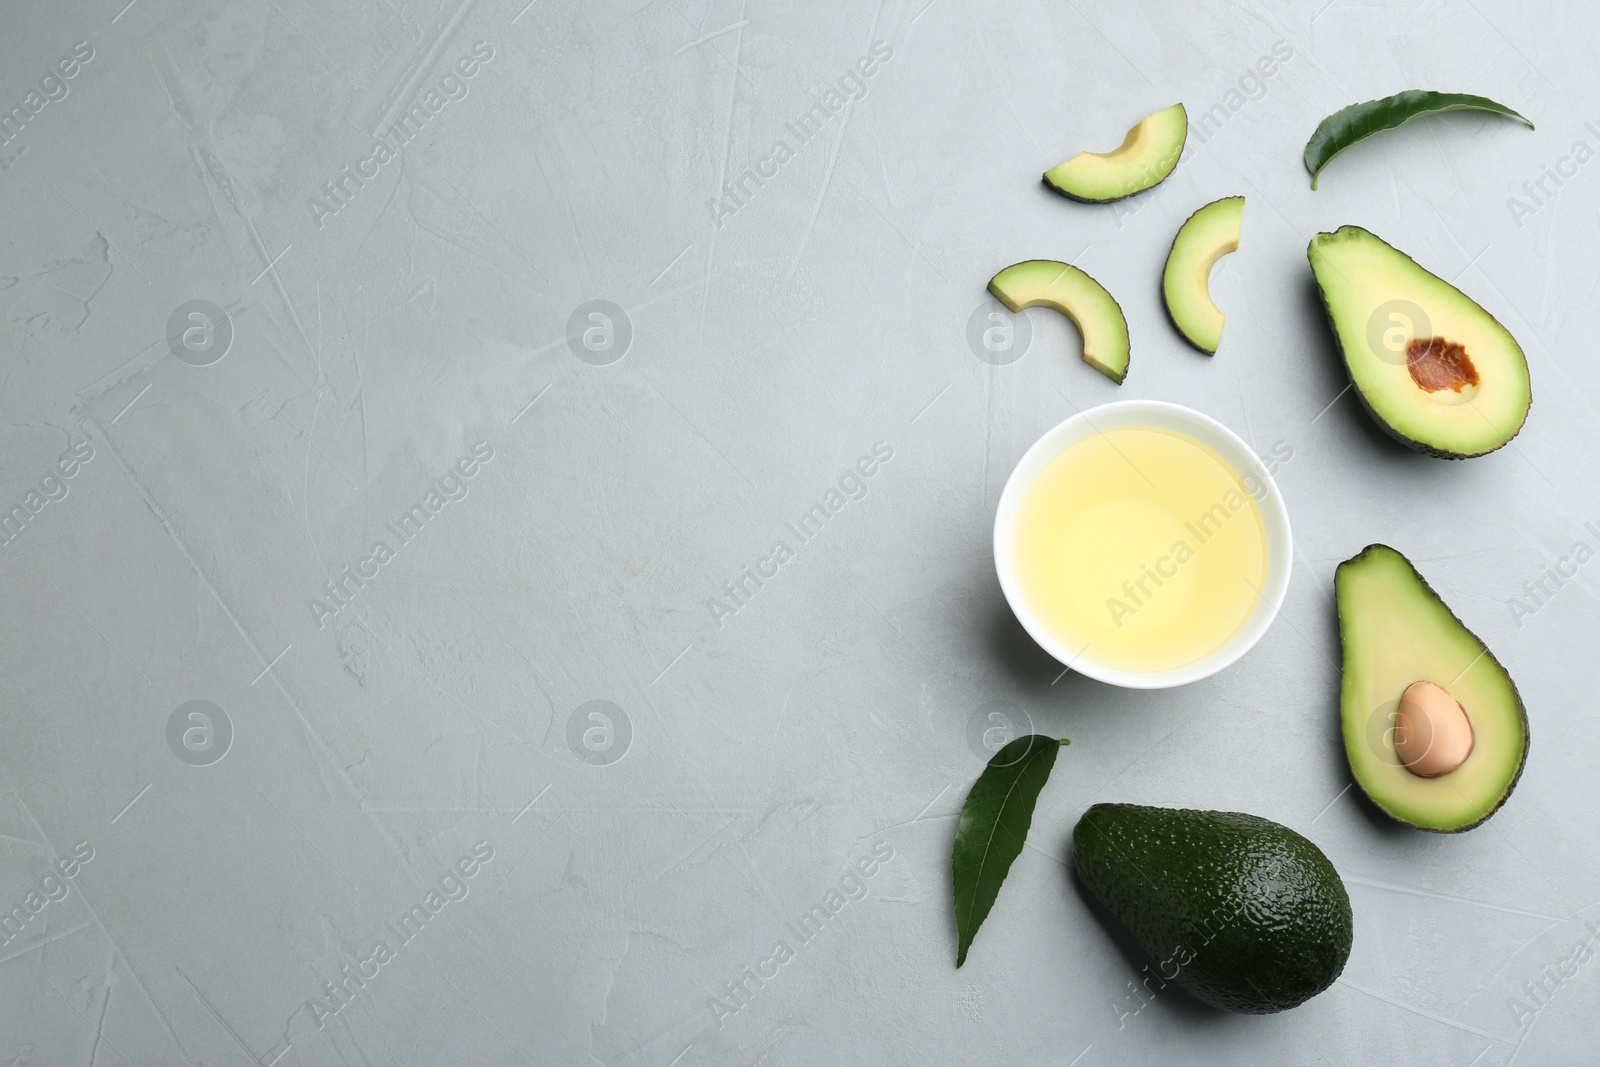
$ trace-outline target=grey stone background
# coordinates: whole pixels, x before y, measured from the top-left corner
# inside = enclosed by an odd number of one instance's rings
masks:
[[[1597,186],[1594,17],[1577,3],[1131,5],[1117,0],[774,5],[712,0],[371,2],[101,0],[7,6],[0,42],[0,106],[23,108],[2,145],[0,504],[24,509],[0,552],[5,737],[0,744],[0,909],[22,909],[0,950],[0,1061],[9,1064],[1371,1064],[1590,1063],[1600,1000],[1588,931],[1600,896],[1594,781],[1597,563],[1534,599],[1525,586],[1595,533]],[[1298,535],[1295,576],[1282,617],[1248,658],[1204,684],[1145,694],[1062,676],[1010,618],[992,573],[991,512],[1010,465],[1041,432],[1074,411],[1125,396],[1180,400],[1224,420],[1262,452],[1293,450],[1278,472]],[[1297,1011],[1265,1019],[1217,1015],[1168,990],[1146,1005],[1131,990],[1140,968],[1083,902],[1061,865],[1072,823],[1100,800],[1238,809],[1280,820],[1317,840],[1348,880],[1356,946],[1340,983]],[[1532,754],[1512,802],[1483,828],[1449,838],[1399,829],[1354,795],[1337,735],[1333,566],[1373,540],[1402,549],[1515,675],[1532,716]],[[1347,394],[1308,278],[1306,239],[1345,222],[1368,226],[1487,305],[1527,348],[1537,401],[1514,445],[1475,462],[1440,463],[1389,445]],[[1022,855],[965,968],[956,971],[947,866],[955,812],[989,745],[1028,727],[1070,737]],[[1121,299],[1133,330],[1133,370],[1120,389],[1081,364],[1069,325],[1037,311],[1021,358],[976,358],[966,334],[995,269],[1031,256],[1074,259]],[[1195,116],[1189,156],[1165,185],[1118,208],[1071,204],[1039,187],[1040,171],[1177,99]],[[1214,281],[1228,330],[1214,360],[1187,350],[1161,317],[1157,277],[1173,231],[1202,202],[1245,194],[1244,242]],[[1467,114],[1421,122],[1340,157],[1313,194],[1298,160],[1316,120],[1345,104],[1414,86],[1483,92],[1529,114],[1538,130]],[[840,506],[809,542],[785,526],[830,499]],[[822,101],[808,137],[786,126]]]

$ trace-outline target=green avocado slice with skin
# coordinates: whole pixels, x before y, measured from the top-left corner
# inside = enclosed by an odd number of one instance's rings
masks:
[[[1377,543],[1339,565],[1334,578],[1344,662],[1340,698],[1342,733],[1354,781],[1385,814],[1421,830],[1459,832],[1481,824],[1506,801],[1523,769],[1529,744],[1527,714],[1512,679],[1479,639],[1464,626],[1400,552]],[[1401,695],[1415,682],[1432,682],[1457,702],[1471,724],[1471,751],[1456,768],[1436,777],[1423,777],[1404,766],[1396,747],[1404,727],[1398,716]]]
[[[1291,1009],[1330,986],[1342,971],[1352,946],[1353,917],[1345,886],[1331,862],[1314,843],[1283,825],[1250,814],[1151,807],[1128,804],[1096,804],[1084,814],[1073,833],[1073,870],[1088,893],[1118,920],[1155,964],[1144,968],[1146,989],[1156,994],[1170,981],[1211,1006],[1234,1012],[1263,1014]]]
[[[1338,347],[1364,408],[1392,437],[1419,451],[1444,458],[1466,458],[1494,451],[1512,439],[1524,423],[1532,398],[1525,354],[1506,328],[1471,298],[1363,228],[1345,225],[1335,232],[1317,234],[1308,245],[1308,258]]]
[[[1202,352],[1214,354],[1220,342],[1225,317],[1211,299],[1209,288],[1210,272],[1220,257],[1237,249],[1240,235],[1245,200],[1243,196],[1232,196],[1209,203],[1193,213],[1180,228],[1174,239],[1163,273],[1163,298],[1170,320],[1187,341]]]
[[[1178,103],[1147,116],[1129,130],[1122,145],[1108,153],[1082,152],[1046,171],[1042,177],[1046,185],[1069,198],[1083,202],[1098,203],[1122,199],[1157,185],[1169,175],[1178,163],[1186,140],[1187,116],[1182,104]]]
[[[988,284],[989,291],[1014,313],[1032,307],[1046,307],[1061,313],[1075,324],[1083,338],[1083,360],[1118,384],[1122,382],[1129,366],[1130,350],[1127,322],[1120,307],[1105,288],[1079,268],[1059,261],[1031,260],[1012,265],[997,273]]]

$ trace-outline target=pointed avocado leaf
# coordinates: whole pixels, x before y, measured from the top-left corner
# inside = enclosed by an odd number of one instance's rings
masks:
[[[1304,164],[1312,179],[1312,189],[1316,188],[1319,173],[1336,155],[1362,140],[1382,131],[1395,128],[1416,117],[1452,110],[1480,110],[1502,115],[1522,121],[1532,128],[1532,122],[1517,112],[1488,98],[1476,95],[1418,90],[1408,90],[1386,98],[1358,103],[1338,111],[1322,120],[1308,142],[1304,152]]]
[[[1039,793],[1047,781],[1060,747],[1069,742],[1039,735],[1025,735],[1005,745],[992,758],[971,789],[960,813],[952,854],[955,905],[958,933],[958,967],[962,966],[976,932],[991,909],[1011,865],[1023,848]]]

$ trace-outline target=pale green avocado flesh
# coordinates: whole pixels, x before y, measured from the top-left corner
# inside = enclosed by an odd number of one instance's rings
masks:
[[[1355,782],[1378,807],[1393,818],[1425,831],[1451,832],[1469,829],[1486,820],[1508,797],[1521,772],[1529,745],[1526,714],[1515,686],[1500,663],[1456,617],[1402,554],[1385,545],[1372,545],[1337,568],[1335,583],[1342,645],[1341,720],[1346,752]],[[1465,711],[1473,732],[1472,750],[1460,767],[1434,778],[1421,777],[1405,767],[1396,750],[1397,711],[1403,691],[1417,681],[1429,681],[1445,690]]]
[[[1219,345],[1225,318],[1211,298],[1209,284],[1212,269],[1220,257],[1238,248],[1245,200],[1243,196],[1232,196],[1212,202],[1195,211],[1180,228],[1174,239],[1163,273],[1163,298],[1169,317],[1177,330],[1196,348],[1213,355]]]
[[[1083,360],[1118,384],[1122,382],[1129,366],[1130,350],[1127,322],[1120,307],[1103,286],[1077,267],[1057,261],[1033,260],[1012,265],[997,273],[988,284],[989,291],[1014,313],[1032,307],[1047,307],[1064,315],[1076,325],[1083,339]]]
[[[1129,130],[1122,145],[1109,153],[1083,152],[1043,173],[1045,184],[1070,198],[1087,202],[1103,202],[1121,199],[1157,185],[1171,173],[1181,156],[1187,133],[1187,114],[1180,102],[1147,116]]]
[[[1312,237],[1307,255],[1338,346],[1358,395],[1373,418],[1394,437],[1414,449],[1446,458],[1476,457],[1503,446],[1520,431],[1532,400],[1525,354],[1505,327],[1469,297],[1366,230],[1354,225]]]

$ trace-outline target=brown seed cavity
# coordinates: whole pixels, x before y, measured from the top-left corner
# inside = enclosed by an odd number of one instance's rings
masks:
[[[1458,393],[1465,387],[1479,384],[1479,375],[1463,345],[1438,337],[1412,339],[1407,346],[1407,366],[1411,376],[1418,387],[1427,392],[1432,393],[1447,389]]]

